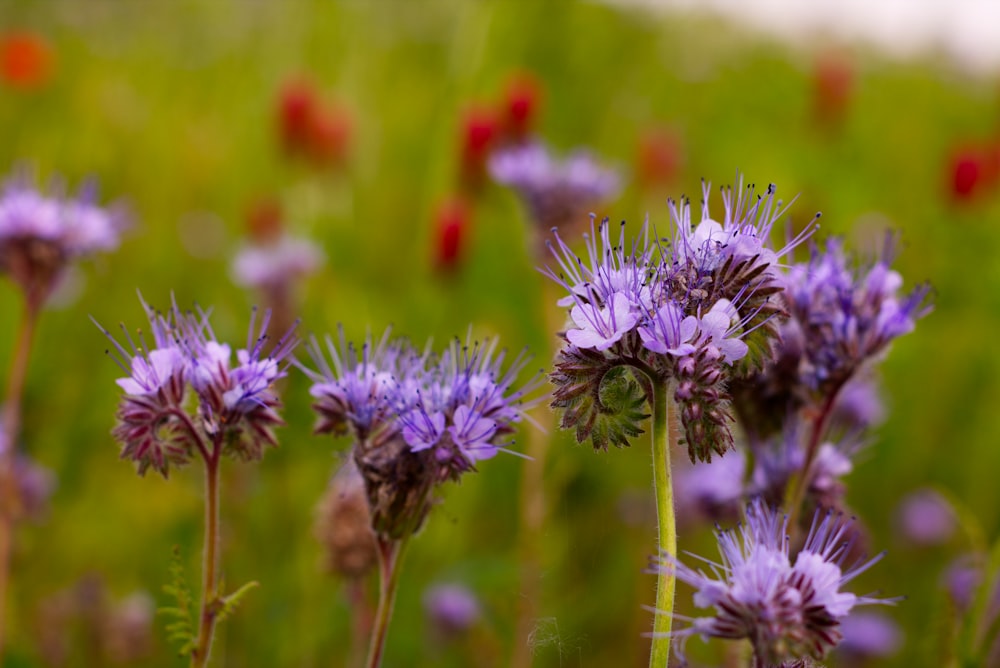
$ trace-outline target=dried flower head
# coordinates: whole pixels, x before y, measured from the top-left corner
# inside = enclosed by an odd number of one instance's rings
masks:
[[[662,556],[657,567],[670,570],[681,580],[696,588],[694,603],[701,608],[715,608],[712,616],[694,618],[688,627],[674,631],[679,655],[683,661],[685,642],[692,635],[730,639],[749,639],[758,665],[773,666],[795,661],[822,658],[841,641],[840,623],[856,606],[872,604],[893,604],[896,600],[856,595],[842,590],[843,586],[882,558],[881,554],[870,560],[861,559],[848,563],[850,521],[832,513],[817,513],[803,547],[792,560],[787,533],[787,518],[757,500],[748,505],[745,523],[734,529],[717,531],[721,561],[703,560],[712,573],[692,569],[670,556]]]
[[[44,194],[33,186],[25,176],[18,176],[7,181],[0,196],[0,269],[20,286],[32,306],[39,307],[55,287],[69,262],[79,257],[116,248],[126,219],[120,207],[102,208],[96,204],[96,191],[91,187],[86,188],[75,198]]]
[[[349,578],[362,578],[375,567],[377,560],[377,548],[371,525],[364,480],[361,476],[353,457],[348,457],[331,481],[317,508],[314,533],[324,548],[324,568],[329,572]]]

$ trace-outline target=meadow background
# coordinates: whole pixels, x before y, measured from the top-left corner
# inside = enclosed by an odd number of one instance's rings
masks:
[[[614,219],[668,225],[666,197],[700,193],[700,179],[730,184],[738,171],[761,186],[774,182],[785,199],[800,194],[791,215],[803,223],[822,210],[820,235],[845,234],[855,247],[870,250],[886,226],[901,232],[898,268],[910,286],[926,279],[936,287],[935,311],[895,345],[881,370],[889,413],[848,479],[848,502],[870,530],[872,548],[890,554],[853,589],[909,597],[890,613],[906,633],[902,649],[882,666],[932,665],[946,635],[941,572],[971,545],[961,531],[947,545],[919,550],[901,539],[894,519],[898,500],[917,487],[936,486],[954,496],[990,539],[1000,523],[1000,412],[1000,191],[957,202],[950,189],[949,155],[962,143],[995,140],[1000,132],[998,79],[965,75],[934,56],[901,63],[857,47],[817,42],[815,51],[792,50],[718,21],[624,10],[597,3],[513,2],[247,2],[212,0],[154,3],[0,1],[0,30],[21,29],[43,36],[54,53],[51,77],[37,90],[0,87],[0,172],[26,165],[44,179],[58,175],[73,187],[92,175],[104,197],[124,200],[136,221],[119,251],[82,264],[73,293],[43,314],[25,397],[24,448],[59,477],[48,515],[40,524],[20,526],[14,558],[8,667],[41,666],[39,603],[87,577],[98,577],[115,599],[144,590],[161,605],[173,546],[178,545],[194,584],[201,547],[201,474],[197,468],[138,478],[109,435],[119,394],[103,336],[88,320],[143,326],[136,290],[152,303],[212,306],[219,337],[241,342],[253,296],[231,283],[228,264],[244,233],[247,211],[263,197],[281,201],[290,230],[318,241],[327,256],[323,269],[301,286],[301,332],[324,334],[341,324],[354,340],[389,326],[417,341],[498,334],[507,348],[537,353],[528,371],[548,367],[553,338],[546,325],[525,210],[511,193],[492,185],[479,195],[456,272],[435,272],[434,206],[456,188],[463,108],[495,99],[512,72],[531,72],[545,91],[537,132],[561,151],[584,145],[626,173],[626,190],[600,212]],[[340,666],[346,659],[351,627],[343,587],[320,570],[321,549],[312,535],[313,510],[347,443],[313,435],[307,377],[293,370],[285,392],[281,445],[257,465],[223,465],[223,565],[226,583],[262,582],[219,633],[213,666]],[[655,578],[641,572],[655,544],[649,447],[644,437],[628,450],[600,454],[552,432],[546,462],[547,512],[540,549],[539,616],[531,641],[537,666],[645,666]],[[385,666],[506,666],[514,644],[514,613],[522,596],[518,546],[521,459],[501,455],[443,492],[445,497],[409,550],[386,654]],[[352,128],[346,161],[337,169],[316,169],[291,160],[281,150],[276,120],[280,90],[294,79],[305,79],[350,112]],[[436,582],[461,582],[479,595],[485,616],[468,637],[447,645],[432,637],[421,602],[424,589]],[[854,69],[853,95],[839,130],[822,129],[812,116],[816,57],[830,46],[845,54]],[[641,186],[635,177],[639,137],[660,126],[680,137],[680,168],[670,180]],[[7,368],[21,296],[8,280],[0,283],[0,368]],[[152,654],[134,665],[179,666],[157,620]],[[75,665],[90,665],[83,632],[68,636]],[[681,532],[681,548],[705,551],[707,531]],[[694,641],[691,654],[710,664],[718,647]]]

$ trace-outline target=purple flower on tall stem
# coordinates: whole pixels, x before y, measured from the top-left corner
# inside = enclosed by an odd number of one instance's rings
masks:
[[[440,356],[417,352],[404,340],[390,340],[388,330],[377,345],[369,338],[360,352],[341,337],[340,349],[328,338],[325,352],[314,339],[310,351],[318,371],[302,367],[314,382],[311,392],[316,399],[317,431],[354,437],[352,456],[363,478],[379,560],[381,588],[367,666],[374,667],[380,664],[397,585],[401,558],[409,539],[419,530],[431,508],[433,491],[438,485],[474,470],[477,462],[494,456],[507,445],[514,426],[530,403],[523,401],[535,383],[515,390],[515,379],[527,360],[521,355],[504,371],[504,352],[498,352],[496,339],[483,344],[453,342]]]
[[[805,658],[820,659],[841,641],[840,623],[857,605],[892,604],[898,600],[856,595],[842,590],[843,586],[879,561],[884,555],[850,562],[850,521],[832,513],[817,513],[802,549],[792,558],[787,534],[788,519],[757,500],[747,505],[746,522],[733,529],[717,532],[720,562],[702,559],[712,574],[686,566],[671,555],[662,556],[656,568],[666,569],[696,589],[693,603],[700,608],[714,608],[714,615],[689,619],[690,625],[671,634],[677,641],[678,656],[683,660],[685,643],[691,635],[738,640],[747,638],[753,646],[755,666],[765,667]]]
[[[275,409],[280,405],[272,384],[287,373],[286,358],[297,343],[291,330],[270,347],[266,332],[270,314],[266,312],[257,330],[256,308],[251,318],[246,348],[236,350],[236,365],[232,364],[231,346],[219,342],[210,326],[208,311],[182,312],[175,304],[164,314],[143,304],[150,322],[151,345],[140,333],[137,344],[122,325],[127,346],[118,342],[106,329],[97,325],[116,347],[113,357],[127,376],[116,381],[124,392],[118,411],[119,423],[112,432],[123,445],[122,456],[135,462],[141,475],[150,467],[167,477],[170,465],[183,465],[197,455],[204,461],[206,473],[206,516],[202,603],[197,636],[183,650],[189,653],[194,667],[207,665],[219,609],[247,589],[228,595],[222,592],[218,581],[219,463],[224,454],[247,460],[261,459],[265,445],[277,445],[272,428],[282,422]],[[194,395],[196,405],[191,411],[186,396]]]

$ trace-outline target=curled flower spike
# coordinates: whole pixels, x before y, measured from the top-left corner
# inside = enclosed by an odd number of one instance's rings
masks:
[[[282,423],[276,412],[279,402],[272,389],[273,383],[285,375],[287,366],[281,364],[298,342],[289,330],[270,351],[265,352],[269,313],[265,313],[256,331],[256,308],[249,326],[247,347],[236,352],[236,366],[231,366],[231,347],[217,341],[208,322],[208,312],[184,313],[175,304],[165,315],[152,309],[144,303],[154,341],[148,346],[140,333],[138,345],[122,325],[128,347],[118,343],[106,329],[97,325],[115,346],[114,359],[128,375],[116,381],[124,393],[118,412],[119,424],[112,432],[123,444],[122,457],[136,461],[140,475],[150,466],[166,477],[171,464],[185,464],[197,449],[206,459],[215,448],[209,444],[222,444],[224,451],[246,460],[261,459],[264,445],[277,445],[271,427]],[[183,405],[189,387],[198,399],[197,415],[189,414]]]
[[[701,559],[712,571],[695,570],[668,556],[661,557],[656,568],[670,570],[681,580],[695,587],[694,604],[701,608],[714,608],[714,615],[690,619],[690,626],[671,632],[677,640],[678,656],[684,661],[684,645],[690,636],[748,639],[753,647],[757,665],[770,666],[807,659],[821,659],[841,641],[840,622],[857,606],[873,604],[894,604],[899,599],[881,599],[842,591],[843,586],[880,560],[884,554],[847,563],[851,547],[851,521],[831,512],[817,512],[803,547],[792,560],[787,532],[787,519],[758,499],[747,505],[745,522],[734,529],[717,531],[720,562]]]
[[[96,190],[88,186],[75,198],[44,194],[33,186],[26,177],[20,176],[7,181],[0,196],[0,270],[9,275],[24,291],[29,303],[36,307],[41,305],[58,282],[68,264],[76,258],[116,248],[127,220],[119,207],[103,208],[96,204]]]

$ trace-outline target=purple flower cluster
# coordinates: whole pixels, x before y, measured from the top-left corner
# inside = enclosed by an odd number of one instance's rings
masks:
[[[535,223],[542,230],[554,227],[568,227],[586,216],[588,209],[617,194],[621,186],[619,175],[613,170],[600,166],[589,153],[577,152],[561,160],[553,156],[541,142],[508,145],[492,153],[488,165],[491,176],[497,183],[513,188],[525,202]]]
[[[485,344],[462,345],[456,340],[440,355],[415,351],[405,339],[390,340],[388,331],[376,345],[369,339],[359,352],[341,336],[340,350],[328,337],[325,351],[315,339],[309,349],[318,371],[304,369],[315,381],[310,393],[316,398],[314,408],[319,416],[317,432],[353,435],[355,460],[365,480],[375,531],[396,538],[417,531],[429,509],[432,487],[474,469],[477,462],[502,451],[527,406],[522,401],[534,384],[514,390],[515,379],[527,360],[522,356],[503,372],[504,352],[497,352],[495,339]]]
[[[559,303],[570,308],[570,322],[553,379],[557,387],[553,406],[568,409],[604,378],[609,367],[626,364],[656,378],[674,379],[686,439],[692,459],[710,460],[712,450],[721,454],[732,446],[726,384],[731,375],[763,365],[763,355],[777,331],[771,320],[782,311],[774,296],[782,289],[777,261],[810,234],[812,226],[781,249],[773,250],[767,244],[774,223],[784,212],[772,186],[763,197],[754,197],[752,188],[723,189],[724,214],[721,223],[709,217],[707,183],[700,222],[692,224],[690,202],[672,203],[673,231],[670,239],[651,241],[647,224],[641,242],[626,243],[624,223],[616,244],[612,241],[607,220],[586,236],[587,261],[577,256],[556,232],[554,252],[560,271],[548,268],[544,271],[569,292]],[[581,374],[581,358],[591,360],[593,374]]]
[[[703,560],[711,572],[693,569],[668,556],[661,557],[658,568],[671,570],[680,579],[695,588],[694,603],[698,608],[714,608],[714,615],[690,619],[690,626],[674,631],[679,657],[684,658],[684,645],[690,636],[749,639],[755,653],[756,665],[771,666],[806,658],[820,659],[840,641],[842,620],[858,605],[895,603],[897,599],[882,599],[845,592],[842,587],[882,558],[881,554],[869,560],[863,558],[851,561],[850,522],[833,513],[817,514],[802,548],[792,560],[787,532],[788,519],[756,499],[747,506],[745,523],[732,530],[720,530],[717,535],[721,561]]]
[[[276,412],[279,403],[272,384],[285,375],[287,366],[282,364],[297,342],[289,331],[268,351],[269,312],[264,315],[256,330],[256,308],[251,318],[246,347],[233,352],[229,345],[218,341],[209,323],[207,311],[182,312],[175,303],[167,313],[158,312],[143,303],[149,319],[152,341],[149,345],[141,333],[137,343],[122,325],[127,345],[117,342],[107,330],[100,328],[114,344],[117,354],[114,358],[128,375],[115,381],[124,392],[118,412],[119,423],[112,432],[123,444],[122,457],[136,461],[140,475],[150,467],[167,477],[170,465],[185,464],[196,451],[207,460],[217,458],[220,453],[228,453],[245,460],[260,460],[265,445],[277,445],[272,428],[282,422]],[[192,413],[186,409],[189,392],[197,398],[197,409]]]
[[[271,290],[289,285],[295,278],[308,275],[316,271],[323,261],[323,253],[317,246],[308,240],[282,235],[276,239],[244,246],[236,254],[231,268],[233,279],[238,285],[263,290]]]
[[[913,330],[916,320],[930,311],[927,301],[929,286],[919,286],[905,295],[901,294],[902,277],[891,268],[892,244],[887,242],[880,257],[869,267],[856,270],[838,238],[830,238],[824,251],[814,244],[809,262],[791,266],[784,278],[784,297],[794,325],[799,328],[802,340],[801,381],[811,392],[827,396],[841,387],[866,362],[881,353],[892,340]]]
[[[77,197],[47,195],[35,188],[26,177],[16,177],[7,181],[0,196],[0,270],[8,274],[24,291],[32,305],[40,305],[57,283],[68,263],[78,257],[116,248],[126,221],[123,212],[117,208],[102,208],[96,204],[96,193],[93,188],[87,188]]]

